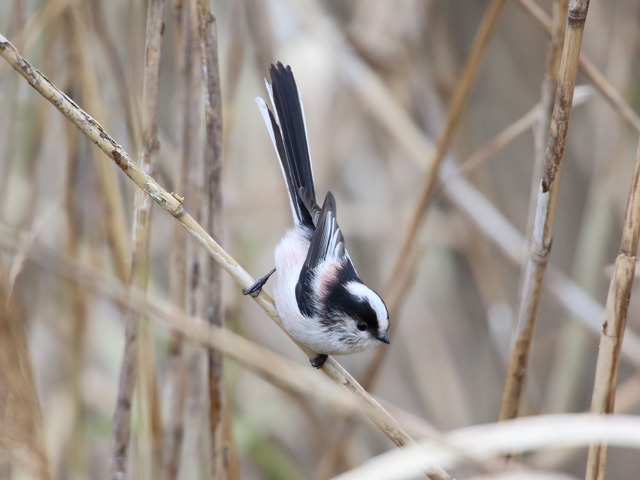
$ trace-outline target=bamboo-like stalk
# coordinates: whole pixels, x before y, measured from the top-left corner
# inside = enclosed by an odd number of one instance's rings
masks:
[[[110,158],[138,187],[142,189],[159,205],[177,220],[183,227],[236,282],[242,288],[248,288],[255,281],[193,218],[186,210],[179,195],[170,193],[163,188],[150,176],[140,169],[121,146],[88,114],[79,107],[45,77],[28,63],[5,37],[0,34],[0,55],[34,87],[44,98],[48,100]],[[364,400],[380,416],[370,419],[397,447],[413,444],[413,440],[375,399],[369,395],[335,359],[330,357],[322,368],[326,374],[345,388]],[[285,331],[277,314],[273,299],[263,291],[254,300],[281,329]],[[447,479],[451,477],[436,465],[427,471],[431,479]],[[300,349],[310,358],[316,354],[296,342]]]
[[[546,150],[555,96],[557,88],[565,34],[565,29],[568,10],[568,0],[554,0],[552,7],[552,16],[550,36],[547,47],[547,55],[544,76],[541,87],[539,118],[537,122],[534,139],[534,156],[528,211],[526,238],[530,238],[532,234],[536,212],[537,188],[543,169],[546,156]]]
[[[205,88],[205,99],[206,147],[204,157],[204,166],[206,209],[204,223],[205,229],[215,238],[222,238],[222,159],[221,155],[222,145],[222,105],[218,59],[218,46],[216,20],[211,11],[207,0],[198,0],[198,15]],[[227,467],[229,463],[228,456],[229,451],[228,440],[225,436],[228,419],[224,418],[226,397],[224,388],[222,354],[217,350],[209,348],[207,365],[209,414],[211,445],[212,479],[217,480],[225,480],[228,476]],[[208,273],[204,310],[208,321],[216,326],[223,326],[222,285],[222,271],[210,258],[206,269]]]
[[[517,417],[525,380],[530,346],[542,287],[542,283],[551,245],[552,229],[566,139],[578,66],[583,31],[589,4],[589,0],[571,0],[569,4],[566,36],[563,49],[558,86],[555,98],[543,175],[540,182],[529,257],[523,279],[518,316],[499,416],[500,420]]]
[[[633,284],[640,233],[640,143],[639,141],[633,176],[625,215],[619,252],[615,261],[606,303],[602,335],[601,335],[592,396],[591,412],[600,414],[613,413],[617,377],[620,359],[620,351],[627,320],[629,301]],[[587,463],[586,480],[604,480],[607,457],[607,446],[603,444],[590,446]]]

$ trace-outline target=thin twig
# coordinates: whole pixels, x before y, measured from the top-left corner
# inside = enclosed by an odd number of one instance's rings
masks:
[[[137,186],[145,191],[159,205],[177,220],[236,282],[242,288],[248,288],[255,281],[193,218],[182,205],[181,199],[177,194],[172,195],[163,188],[150,176],[140,169],[121,146],[116,143],[94,119],[81,109],[70,99],[24,59],[4,36],[0,34],[0,55],[28,81],[42,96],[48,100],[64,115],[71,121],[119,167]],[[375,399],[369,395],[337,361],[330,357],[322,368],[325,373],[344,387],[363,399],[371,407],[381,416],[372,419],[376,426],[398,446],[413,444],[413,440],[381,406]],[[272,298],[264,292],[254,300],[279,327],[285,331],[279,318]],[[430,471],[430,477],[435,479],[450,478],[444,471],[434,466]],[[309,357],[315,354],[298,343],[299,348]]]
[[[540,183],[529,258],[524,275],[517,322],[499,416],[501,420],[513,418],[517,416],[523,390],[531,341],[542,287],[542,282],[547,264],[551,245],[553,222],[560,180],[560,176],[578,66],[583,31],[589,4],[589,0],[572,0],[569,5],[568,27],[563,49],[559,80],[554,105],[543,175]]]
[[[629,301],[636,267],[638,246],[640,237],[640,143],[639,141],[630,192],[625,215],[619,252],[615,261],[605,308],[604,323],[598,352],[591,408],[592,413],[604,414],[613,412],[616,385],[620,356],[620,352],[628,314]],[[586,480],[604,480],[607,457],[607,445],[592,445],[588,455]]]

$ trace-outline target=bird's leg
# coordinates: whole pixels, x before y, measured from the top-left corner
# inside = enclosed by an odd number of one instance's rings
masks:
[[[263,287],[272,274],[276,271],[275,266],[271,271],[259,279],[248,289],[243,289],[242,292],[245,295],[251,295],[254,299],[259,295]]]
[[[318,369],[322,368],[328,357],[328,355],[324,354],[317,354],[314,358],[310,359],[310,362],[312,366]]]

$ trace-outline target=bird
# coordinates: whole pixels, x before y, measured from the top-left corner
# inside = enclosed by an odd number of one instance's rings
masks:
[[[263,98],[257,96],[256,101],[263,117],[278,157],[288,191],[294,224],[284,235],[274,251],[275,267],[242,293],[256,297],[272,274],[277,272],[274,296],[276,309],[285,329],[293,338],[317,354],[309,361],[314,368],[322,368],[329,355],[357,353],[382,344],[389,344],[389,312],[381,296],[361,280],[345,247],[345,240],[336,219],[336,203],[333,195],[329,190],[321,206],[317,203],[302,100],[290,66],[278,62],[271,65],[269,71],[271,82],[264,80],[273,110],[269,108]]]

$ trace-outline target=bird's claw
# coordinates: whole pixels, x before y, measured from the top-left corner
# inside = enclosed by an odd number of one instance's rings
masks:
[[[328,357],[328,355],[324,354],[318,354],[313,358],[308,359],[313,367],[318,369],[322,368]]]

